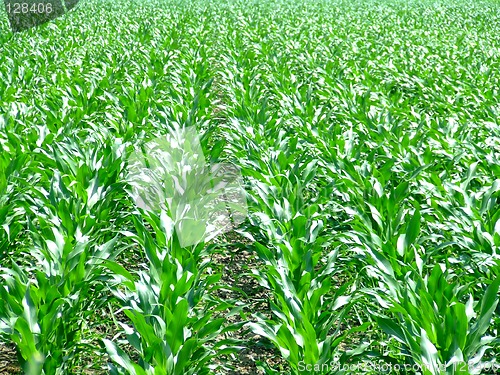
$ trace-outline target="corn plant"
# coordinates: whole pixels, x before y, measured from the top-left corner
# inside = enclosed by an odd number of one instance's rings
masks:
[[[308,373],[307,365],[320,365],[329,363],[337,352],[339,345],[352,330],[341,330],[340,325],[353,302],[352,295],[355,288],[347,283],[336,287],[332,281],[339,277],[336,261],[337,251],[326,251],[330,240],[324,233],[320,210],[321,199],[317,197],[318,203],[307,204],[315,199],[305,199],[307,184],[315,178],[316,168],[315,161],[304,162],[295,159],[296,163],[292,169],[287,170],[288,164],[292,159],[291,154],[288,158],[282,153],[277,153],[278,163],[267,168],[281,168],[281,173],[269,178],[261,171],[254,171],[251,176],[256,177],[260,175],[259,181],[254,182],[255,194],[253,198],[258,209],[251,220],[259,229],[261,238],[266,239],[265,245],[256,241],[253,247],[259,258],[263,263],[262,268],[251,270],[259,283],[270,291],[272,298],[269,303],[272,315],[271,319],[259,314],[256,322],[248,325],[254,332],[269,340],[281,353],[290,367],[293,374]],[[274,373],[274,369],[264,366],[267,373]]]
[[[26,190],[19,182],[24,179],[30,178],[28,171],[30,163],[28,154],[22,154],[22,142],[16,134],[14,125],[5,122],[7,120],[0,116],[0,128],[2,132],[0,135],[0,141],[2,144],[0,160],[0,256],[0,260],[5,260],[7,263],[7,257],[14,255],[18,238],[25,226],[25,221],[22,219],[25,213],[23,196]],[[32,179],[32,183],[36,183],[36,179]]]
[[[479,300],[475,300],[472,294],[467,295],[467,286],[460,283],[456,277],[452,277],[437,264],[428,275],[422,276],[415,272],[406,275],[403,283],[393,283],[398,286],[391,291],[377,296],[388,304],[388,311],[393,313],[394,317],[377,317],[377,321],[382,329],[403,344],[405,352],[412,362],[420,366],[424,374],[434,375],[441,374],[473,374],[482,372],[479,365],[485,352],[492,347],[496,337],[486,335],[490,328],[491,320],[499,301],[498,293],[500,282],[498,278],[488,286]],[[389,275],[381,273],[383,279],[390,279]]]
[[[122,281],[124,289],[115,290],[115,294],[132,326],[119,322],[126,336],[127,340],[139,357],[139,363],[135,362],[111,340],[102,341],[113,363],[110,367],[111,373],[142,374],[208,374],[215,369],[213,359],[219,355],[235,352],[234,342],[229,339],[215,342],[215,338],[228,332],[237,329],[239,325],[225,325],[226,317],[216,317],[215,313],[229,309],[232,305],[208,298],[208,294],[214,291],[222,274],[217,273],[209,274],[210,263],[203,259],[206,249],[203,243],[189,248],[182,248],[175,232],[174,222],[163,210],[161,215],[147,215],[147,221],[153,230],[152,233],[138,217],[135,221],[137,234],[128,233],[145,252],[149,267],[147,272],[141,271],[138,275],[138,280],[119,265],[113,265],[112,269]]]
[[[7,335],[16,345],[19,355],[20,364],[31,374],[53,374],[70,372],[78,355],[88,348],[82,333],[85,328],[85,321],[108,302],[103,290],[108,275],[102,265],[119,254],[116,235],[110,230],[100,230],[105,222],[104,218],[110,219],[109,212],[113,194],[119,192],[117,178],[120,171],[119,150],[115,149],[108,143],[103,145],[100,154],[95,149],[91,152],[76,145],[67,139],[66,147],[54,147],[52,153],[41,154],[36,156],[45,161],[47,169],[38,164],[37,178],[42,184],[44,180],[51,180],[49,192],[41,186],[34,186],[25,197],[29,235],[33,245],[23,255],[26,259],[14,263],[12,268],[3,268],[0,292],[3,298],[0,313],[3,334]],[[54,164],[59,168],[54,172],[49,168]],[[86,159],[86,163],[81,163],[81,159]],[[102,164],[108,168],[101,169]]]
[[[339,346],[347,335],[357,330],[362,330],[366,328],[365,324],[354,329],[342,329],[341,325],[354,300],[351,296],[353,292],[352,286],[346,283],[340,286],[335,286],[331,280],[336,278],[336,252],[326,255],[325,265],[318,265],[317,269],[312,268],[312,261],[303,272],[299,281],[294,274],[297,270],[288,266],[284,257],[278,250],[277,255],[272,254],[273,250],[257,243],[255,249],[265,264],[262,270],[255,270],[255,276],[260,284],[271,291],[272,297],[269,304],[272,316],[270,319],[261,314],[257,314],[257,322],[248,325],[254,332],[269,340],[281,353],[290,367],[293,374],[305,374],[310,372],[306,366],[322,366],[324,373],[330,373],[332,369],[328,367],[334,357],[339,356]],[[276,373],[276,371],[263,364],[266,373]]]
[[[10,269],[2,269],[0,321],[2,321],[2,332],[16,344],[20,362],[29,374],[61,374],[71,370],[72,362],[85,346],[81,341],[85,320],[93,314],[95,310],[107,304],[107,299],[102,293],[107,276],[102,265],[104,261],[117,255],[115,248],[116,239],[112,239],[102,244],[97,244],[86,232],[82,222],[65,221],[66,217],[57,215],[58,209],[64,208],[62,212],[69,215],[71,209],[64,199],[69,197],[60,179],[56,175],[49,197],[54,211],[50,210],[43,216],[39,216],[37,222],[29,224],[35,244],[30,253],[37,267],[25,269],[15,265]],[[70,203],[75,211],[79,209],[77,200],[70,198]]]

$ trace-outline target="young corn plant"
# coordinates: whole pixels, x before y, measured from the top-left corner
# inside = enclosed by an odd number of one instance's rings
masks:
[[[271,180],[275,185],[255,183],[255,199],[262,211],[255,213],[254,224],[258,226],[262,238],[266,239],[266,245],[256,241],[253,246],[263,264],[261,268],[252,271],[257,281],[271,293],[270,307],[272,315],[271,320],[258,313],[257,322],[247,324],[254,332],[268,339],[279,350],[289,366],[293,374],[303,374],[310,373],[310,366],[319,366],[325,374],[332,370],[327,366],[338,352],[338,347],[348,334],[357,329],[363,330],[367,326],[342,330],[341,324],[354,300],[353,295],[355,287],[347,282],[338,287],[334,284],[342,282],[338,275],[339,269],[336,263],[337,249],[327,253],[330,238],[325,235],[319,204],[308,204],[303,195],[306,185],[315,177],[316,167],[314,161],[303,163],[299,160],[291,170],[275,176]],[[276,373],[274,370],[262,363],[266,373]],[[283,154],[277,156],[282,164],[287,163]]]
[[[436,184],[439,188],[431,199],[432,213],[440,220],[436,223],[429,223],[433,227],[439,227],[447,230],[442,232],[440,239],[444,242],[442,247],[436,248],[440,251],[437,255],[446,254],[450,264],[458,265],[457,270],[461,269],[463,279],[472,282],[479,279],[490,278],[491,271],[499,257],[500,235],[500,180],[496,180],[491,183],[479,185],[474,181],[478,179],[477,173],[478,164],[470,166],[463,182],[457,183],[448,182]]]
[[[442,269],[437,263],[430,273],[423,276],[417,272],[409,272],[402,281],[397,282],[384,272],[379,271],[380,278],[388,284],[397,285],[388,292],[381,292],[377,298],[383,300],[388,312],[394,313],[391,317],[379,315],[376,319],[380,327],[403,345],[405,355],[409,357],[410,361],[420,367],[424,375],[434,375],[479,374],[481,370],[481,360],[486,351],[492,348],[496,337],[487,334],[491,329],[491,320],[499,301],[500,278],[493,281],[485,290],[479,301],[467,292],[469,286],[461,284],[458,279]]]
[[[227,332],[238,329],[238,325],[225,325],[226,317],[216,317],[232,306],[209,296],[217,289],[217,284],[221,277],[221,273],[210,273],[210,263],[204,259],[207,250],[203,243],[187,248],[182,248],[176,235],[174,221],[164,211],[159,215],[145,214],[148,226],[137,217],[135,221],[137,234],[127,233],[145,253],[148,261],[148,271],[140,271],[136,278],[118,264],[112,265],[112,269],[121,280],[122,287],[114,291],[123,312],[130,321],[131,326],[120,322],[127,341],[134,351],[139,360],[135,362],[112,340],[102,340],[111,361],[110,368],[112,374],[210,374],[215,369],[214,360],[217,356],[235,352],[234,343],[231,339],[214,340]]]
[[[344,194],[349,194],[349,203],[345,204],[344,210],[350,218],[347,224],[350,229],[342,235],[356,257],[361,261],[360,265],[367,264],[373,264],[378,269],[383,270],[397,280],[401,280],[409,271],[422,269],[429,257],[418,241],[421,232],[422,210],[416,202],[411,205],[408,199],[411,184],[404,181],[396,184],[391,181],[391,173],[382,168],[378,171],[371,165],[366,163],[361,171],[356,170],[351,163],[344,163],[346,177],[337,179],[336,184]],[[366,178],[373,173],[375,177]]]
[[[2,117],[0,117],[0,142],[1,146],[0,161],[0,260],[7,262],[7,258],[15,255],[19,250],[18,235],[20,235],[24,228],[26,223],[25,219],[26,213],[23,196],[27,189],[20,182],[31,179],[31,183],[36,184],[35,179],[31,178],[29,171],[31,166],[29,155],[22,152],[22,141],[16,133],[16,128],[8,122]]]
[[[70,193],[56,173],[46,204],[45,212],[40,212],[36,222],[29,223],[34,243],[29,255],[35,263],[33,267],[21,267],[14,264],[12,269],[2,268],[0,274],[2,282],[0,286],[0,329],[16,345],[20,363],[28,374],[65,374],[72,371],[73,362],[77,355],[85,349],[86,345],[82,341],[82,331],[86,320],[93,315],[94,311],[107,303],[107,299],[102,293],[108,278],[102,263],[117,255],[114,238],[102,244],[96,243],[84,221],[86,216],[83,211],[89,208]],[[104,200],[104,194],[99,197]]]
[[[120,209],[110,214],[111,209],[120,207],[113,199],[120,190],[117,178],[121,167],[120,150],[108,142],[90,150],[76,144],[73,139],[67,138],[64,146],[53,146],[53,153],[43,152],[35,156],[45,162],[38,166],[35,178],[40,179],[40,185],[33,186],[25,196],[29,234],[32,245],[10,269],[2,267],[0,290],[2,301],[0,305],[0,329],[16,345],[21,366],[29,374],[55,374],[72,372],[76,358],[89,347],[83,336],[86,321],[101,307],[107,303],[107,297],[103,294],[104,286],[109,279],[102,265],[120,253],[115,247],[117,239],[109,225],[111,219]],[[44,187],[44,181],[50,181],[49,192]]]
[[[269,302],[272,318],[270,319],[261,314],[257,314],[257,322],[248,324],[253,332],[267,338],[279,351],[290,367],[292,374],[310,374],[310,366],[320,366],[324,374],[331,373],[328,365],[339,352],[339,346],[347,336],[354,331],[366,329],[366,325],[352,329],[342,329],[342,323],[354,300],[352,296],[354,289],[347,283],[337,287],[334,282],[338,280],[336,260],[337,254],[333,252],[325,257],[324,264],[311,262],[312,253],[304,250],[304,263],[308,263],[302,271],[300,279],[296,279],[299,272],[288,264],[282,250],[273,246],[269,248],[256,242],[256,250],[264,264],[261,270],[254,270],[255,276],[261,285],[270,291],[272,297]],[[277,373],[265,364],[261,363],[267,374]],[[305,241],[303,247],[314,247],[312,243]]]

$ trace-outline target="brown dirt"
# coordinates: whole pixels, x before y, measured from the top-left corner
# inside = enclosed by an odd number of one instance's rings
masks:
[[[16,352],[14,348],[10,345],[0,344],[0,375],[17,375],[21,373],[21,369],[17,364]]]
[[[252,314],[259,313],[270,318],[269,300],[270,296],[268,291],[258,284],[256,280],[249,275],[251,269],[259,268],[258,262],[248,250],[230,246],[222,253],[216,253],[212,255],[212,262],[223,270],[222,283],[240,289],[241,293],[235,290],[227,291],[219,291],[218,297],[233,300],[237,300],[245,304],[244,311],[249,321],[253,321]],[[249,375],[264,374],[257,367],[257,362],[265,362],[276,370],[285,369],[286,365],[279,352],[273,348],[264,338],[245,329],[241,329],[235,333],[234,337],[244,341],[246,348],[239,352],[236,358],[225,363],[235,368],[231,371],[227,372],[226,375]],[[248,244],[248,240],[234,233],[227,235],[226,241],[232,244]],[[233,316],[227,320],[233,324],[243,320],[240,316]]]

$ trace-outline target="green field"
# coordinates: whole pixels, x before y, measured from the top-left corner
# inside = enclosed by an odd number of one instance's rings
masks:
[[[208,374],[400,374],[447,375],[500,374],[500,5],[499,1],[425,0],[227,0],[82,0],[73,10],[36,28],[12,34],[3,8],[0,17],[0,374],[153,374],[157,375]],[[218,184],[229,176],[237,189],[224,195],[221,220],[231,221],[217,237],[210,224]],[[147,158],[140,175],[135,168],[142,152]],[[216,165],[226,165],[224,175],[214,171]]]

